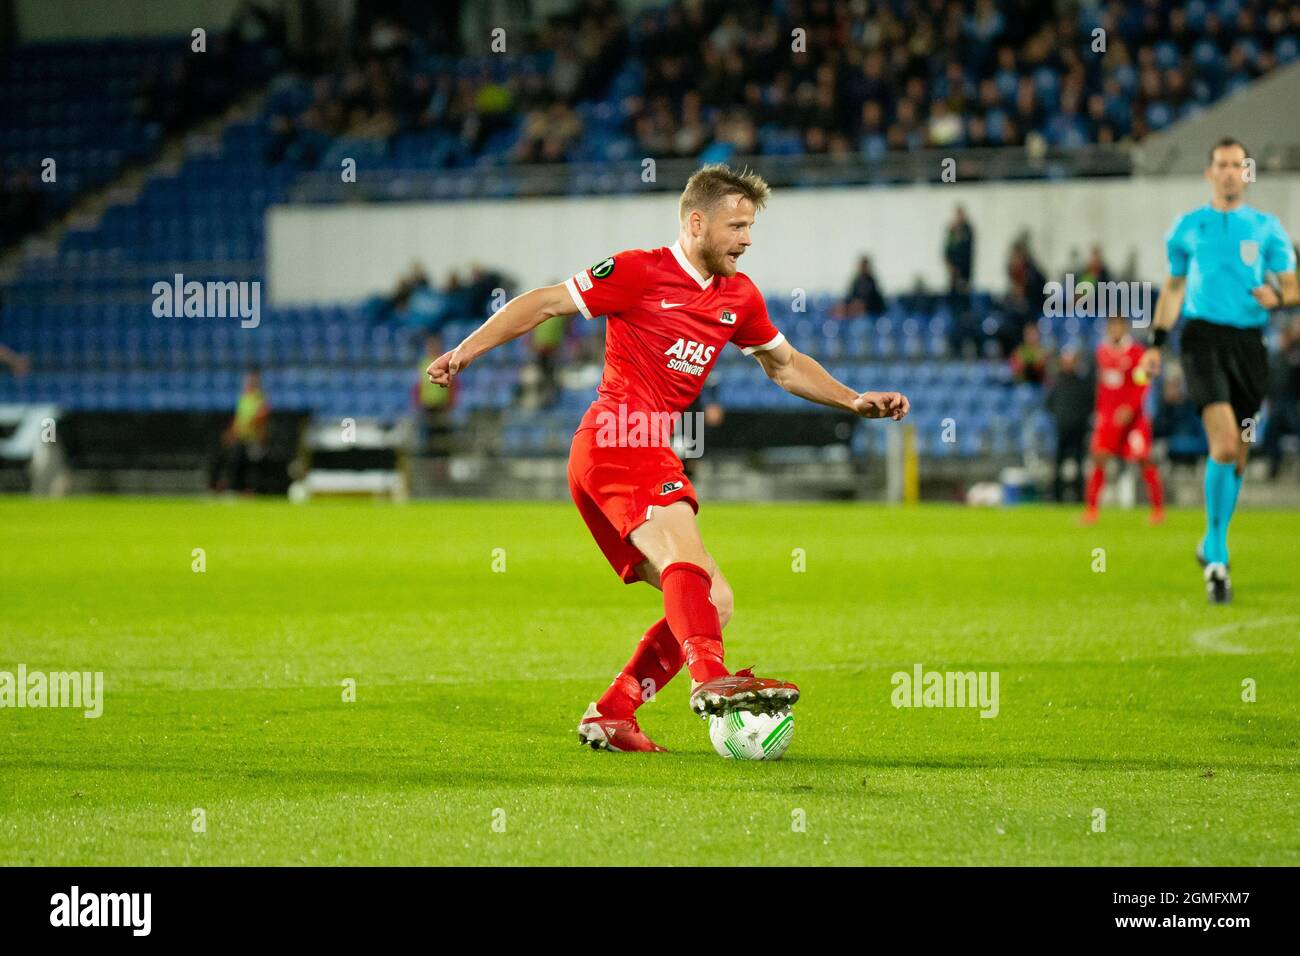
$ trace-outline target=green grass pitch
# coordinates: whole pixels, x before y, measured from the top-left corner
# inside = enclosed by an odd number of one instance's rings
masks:
[[[1192,556],[1201,514],[1174,510],[1166,527],[1147,528],[1142,512],[1104,512],[1098,527],[1077,529],[1073,511],[1028,507],[1002,511],[857,505],[705,505],[701,519],[706,541],[737,591],[737,615],[725,632],[730,664],[797,681],[803,689],[793,743],[783,762],[739,764],[714,755],[701,722],[687,711],[685,674],[642,710],[643,727],[673,753],[619,756],[580,748],[573,727],[662,609],[657,591],[619,583],[566,503],[373,503],[0,499],[0,669],[103,671],[106,697],[100,719],[63,709],[0,709],[0,864],[742,864],[1300,864],[1299,513],[1241,511],[1232,528],[1235,605],[1207,607]],[[890,675],[920,662],[927,669],[999,672],[999,715],[987,720],[971,709],[894,709]],[[794,549],[804,549],[806,571],[792,571]],[[204,549],[206,572],[192,570],[195,548]],[[344,680],[355,680],[356,702],[344,702]],[[1242,700],[1245,680],[1255,681],[1256,701]]]

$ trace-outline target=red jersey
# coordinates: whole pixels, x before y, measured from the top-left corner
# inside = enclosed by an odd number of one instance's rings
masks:
[[[1132,409],[1135,418],[1143,415],[1142,403],[1149,384],[1139,384],[1133,379],[1145,349],[1127,337],[1116,346],[1104,341],[1098,346],[1096,353],[1097,373],[1096,408],[1099,418],[1108,423],[1120,408],[1127,407]]]
[[[763,297],[747,275],[703,277],[689,261],[677,242],[670,247],[623,251],[574,275],[564,283],[578,309],[587,319],[603,314],[607,316],[605,365],[597,396],[578,428],[602,428],[610,421],[605,412],[618,418],[631,412],[647,415],[682,412],[697,398],[723,347],[733,341],[746,355],[775,348],[785,339],[770,321]]]

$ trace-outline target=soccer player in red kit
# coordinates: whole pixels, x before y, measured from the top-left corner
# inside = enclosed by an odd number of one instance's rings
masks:
[[[1107,320],[1106,337],[1096,350],[1097,381],[1095,423],[1091,446],[1093,469],[1086,486],[1086,507],[1081,522],[1089,525],[1097,520],[1100,498],[1110,460],[1115,457],[1139,461],[1151,505],[1150,522],[1155,525],[1163,521],[1163,488],[1158,469],[1150,459],[1152,436],[1151,422],[1143,411],[1143,400],[1149,384],[1139,364],[1146,349],[1130,337],[1127,321],[1122,317],[1112,316]]]
[[[721,351],[730,343],[755,358],[773,381],[797,397],[871,418],[902,419],[909,409],[908,399],[898,392],[858,392],[836,381],[817,361],[794,350],[769,320],[764,299],[752,281],[736,268],[749,245],[756,212],[765,206],[770,189],[758,175],[710,164],[689,179],[679,202],[679,234],[672,246],[620,252],[556,285],[534,289],[512,300],[451,351],[437,358],[427,369],[432,382],[445,386],[483,353],[526,332],[551,316],[581,313],[586,319],[607,315],[605,366],[597,397],[581,421],[572,443],[568,470],[571,495],[599,548],[624,583],[643,581],[662,591],[664,615],[645,632],[627,665],[581,719],[578,739],[598,750],[661,751],[640,729],[634,714],[642,701],[663,688],[684,665],[692,677],[691,707],[698,714],[723,714],[735,709],[780,710],[796,703],[799,692],[795,684],[726,669],[721,631],[733,613],[733,593],[720,568],[704,546],[696,521],[698,497],[669,441],[674,422],[700,392]]]

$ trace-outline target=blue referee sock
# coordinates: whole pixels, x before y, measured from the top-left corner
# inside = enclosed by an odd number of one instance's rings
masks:
[[[1207,528],[1203,543],[1203,553],[1207,562],[1227,564],[1228,560],[1227,535],[1228,526],[1235,508],[1242,479],[1236,474],[1236,465],[1208,459],[1204,482],[1204,487]]]

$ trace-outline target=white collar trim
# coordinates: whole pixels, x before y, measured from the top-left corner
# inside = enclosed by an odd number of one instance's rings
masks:
[[[680,245],[680,240],[676,240],[670,247],[671,251],[681,268],[703,289],[708,288],[712,282],[712,277],[706,278],[695,268],[685,254]]]

